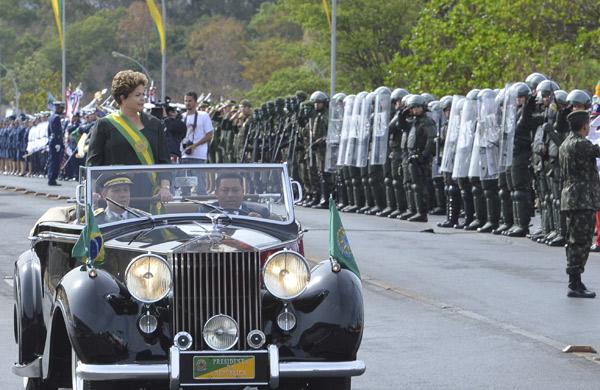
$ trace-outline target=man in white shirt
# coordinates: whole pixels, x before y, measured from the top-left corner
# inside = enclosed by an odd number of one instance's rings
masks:
[[[183,117],[183,120],[186,125],[187,131],[182,143],[181,164],[203,164],[207,162],[208,150],[208,143],[212,140],[213,134],[213,127],[211,119],[207,112],[197,111],[197,103],[198,95],[194,92],[187,92],[184,98],[187,112]],[[196,190],[197,194],[206,194],[204,177],[198,176],[198,186]]]

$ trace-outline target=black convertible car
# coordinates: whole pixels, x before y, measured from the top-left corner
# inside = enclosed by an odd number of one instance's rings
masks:
[[[332,259],[309,265],[303,254],[302,228],[294,215],[294,194],[302,191],[288,176],[286,165],[244,165],[190,165],[97,167],[85,169],[72,206],[49,209],[32,228],[31,247],[16,260],[14,275],[14,332],[19,354],[12,372],[24,378],[25,389],[167,389],[194,388],[351,389],[351,377],[363,374],[366,365],[356,358],[364,326],[362,290],[359,278]],[[86,256],[73,246],[82,238]],[[161,188],[172,196],[168,199],[157,197]]]

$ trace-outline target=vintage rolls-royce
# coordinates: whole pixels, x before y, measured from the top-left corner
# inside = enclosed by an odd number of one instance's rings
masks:
[[[24,378],[25,389],[110,389],[251,388],[268,389],[351,389],[351,377],[363,374],[366,365],[357,359],[364,323],[361,279],[332,259],[311,264],[303,255],[303,231],[293,212],[301,188],[288,177],[286,165],[190,165],[90,167],[83,169],[73,205],[49,209],[31,230],[31,247],[16,260],[14,274],[14,331],[19,353],[12,372]]]

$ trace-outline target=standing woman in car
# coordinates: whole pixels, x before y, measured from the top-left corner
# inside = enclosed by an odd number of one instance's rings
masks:
[[[99,120],[91,132],[87,162],[87,166],[169,164],[169,157],[162,122],[158,119],[142,112],[145,99],[144,91],[148,81],[144,74],[130,70],[117,72],[112,81],[111,94],[120,109]],[[169,181],[163,178],[152,183],[152,194],[162,201],[169,201],[171,197]]]

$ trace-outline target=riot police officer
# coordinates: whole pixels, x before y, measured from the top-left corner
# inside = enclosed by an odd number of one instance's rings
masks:
[[[427,105],[426,100],[423,96],[417,95],[412,95],[406,102],[408,108],[411,112],[410,129],[407,140],[408,158],[408,166],[411,179],[411,185],[414,195],[415,204],[417,213],[408,219],[408,221],[415,222],[427,222],[427,182],[430,178],[431,172],[431,164],[435,151],[434,140],[436,136],[435,125],[433,121],[427,114]]]
[[[381,214],[381,216],[387,216],[391,218],[395,218],[407,209],[406,201],[406,197],[402,187],[402,181],[401,158],[400,145],[402,136],[402,132],[399,125],[400,117],[405,107],[402,99],[409,94],[405,89],[397,88],[391,93],[392,118],[390,122],[388,131],[389,135],[389,152],[387,164],[389,164],[390,168],[384,180],[386,188],[386,208]]]

